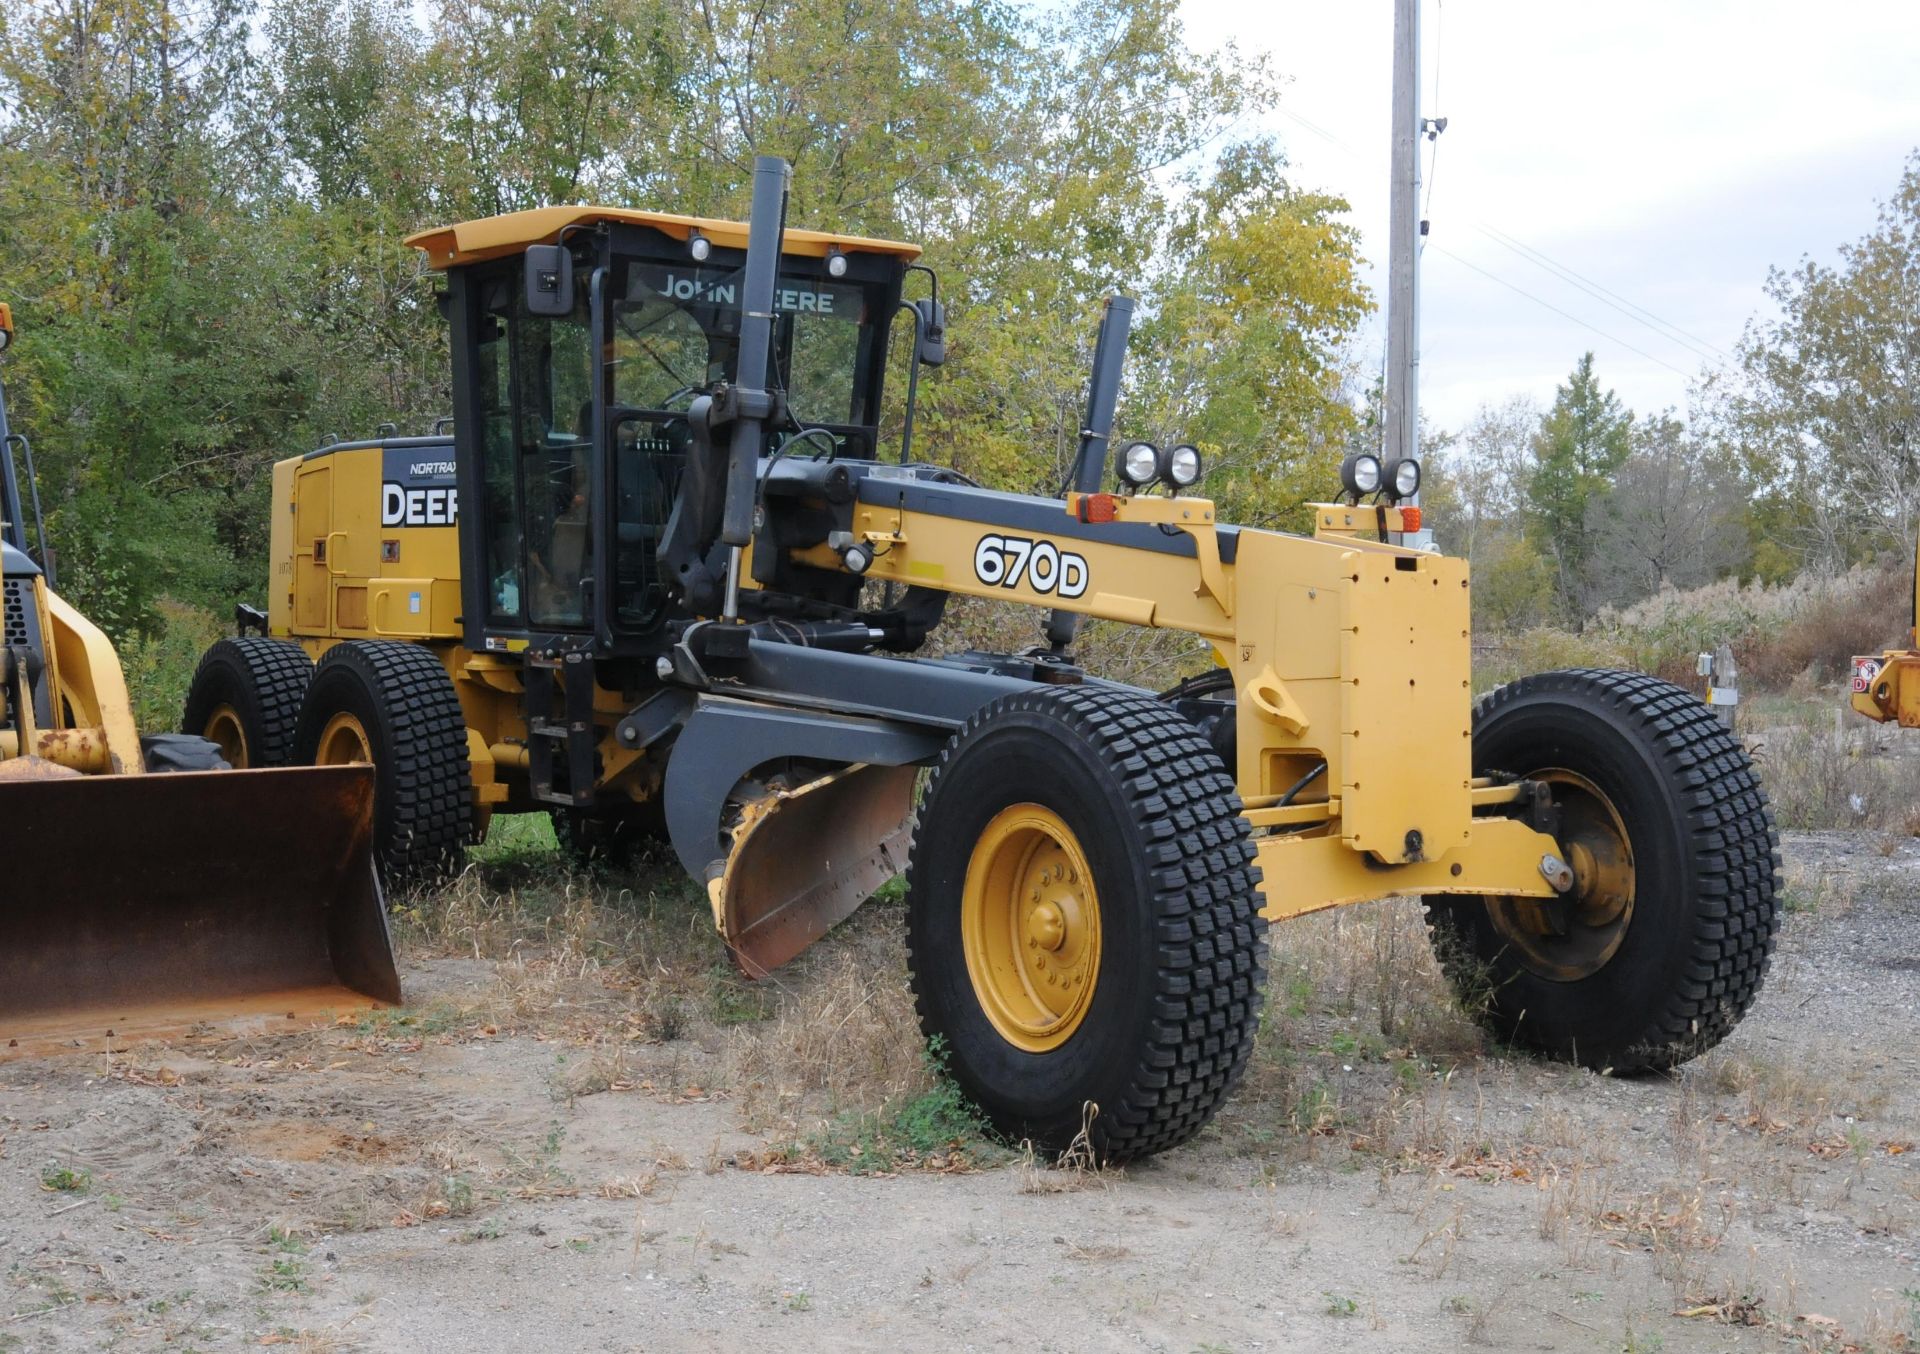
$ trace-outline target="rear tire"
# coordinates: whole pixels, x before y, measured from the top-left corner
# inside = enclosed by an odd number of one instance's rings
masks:
[[[908,935],[911,981],[924,1034],[943,1043],[949,1074],[999,1133],[1052,1153],[1066,1150],[1085,1125],[1090,1149],[1104,1162],[1142,1157],[1186,1142],[1209,1120],[1243,1074],[1259,1017],[1265,944],[1254,854],[1232,778],[1193,725],[1169,707],[1136,693],[1083,686],[1021,693],[996,700],[974,715],[943,751],[923,798],[909,872]]]
[[[314,668],[304,649],[289,640],[255,637],[222,639],[208,650],[197,668],[185,704],[182,729],[218,743],[227,762],[235,768],[281,767],[293,764],[297,720]]]
[[[188,734],[154,734],[141,737],[140,744],[143,763],[148,774],[228,770],[231,764],[223,757],[221,747],[210,740]]]
[[[1560,811],[1562,856],[1575,866],[1576,883],[1558,923],[1549,926],[1540,905],[1517,899],[1428,897],[1427,917],[1437,953],[1463,1004],[1504,1040],[1614,1073],[1664,1069],[1686,1061],[1722,1040],[1749,1008],[1764,977],[1779,924],[1777,836],[1765,796],[1746,753],[1699,697],[1653,676],[1574,669],[1531,676],[1491,692],[1475,709],[1473,747],[1475,774],[1497,773],[1547,781]],[[1626,852],[1599,866],[1621,828]]]
[[[296,727],[295,756],[301,765],[369,761],[375,766],[375,851],[383,876],[391,885],[430,882],[459,869],[472,826],[471,777],[463,712],[449,676],[433,652],[422,645],[398,641],[350,641],[330,648],[315,669]]]

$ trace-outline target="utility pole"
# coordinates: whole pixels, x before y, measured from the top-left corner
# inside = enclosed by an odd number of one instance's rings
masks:
[[[1419,143],[1424,127],[1419,108],[1420,43],[1419,32],[1421,0],[1395,0],[1392,118],[1388,304],[1388,352],[1386,369],[1382,464],[1388,471],[1399,459],[1419,460],[1418,427],[1418,263],[1421,229],[1419,214]],[[1405,534],[1403,544],[1425,547],[1432,543],[1430,530]]]

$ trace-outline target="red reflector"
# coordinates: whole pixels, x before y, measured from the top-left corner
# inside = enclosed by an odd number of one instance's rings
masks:
[[[1114,495],[1105,493],[1094,493],[1082,496],[1080,500],[1080,520],[1089,523],[1109,523],[1118,520],[1117,502]]]
[[[1400,509],[1402,525],[1401,530],[1408,533],[1417,532],[1421,529],[1422,511],[1419,506],[1407,506]]]

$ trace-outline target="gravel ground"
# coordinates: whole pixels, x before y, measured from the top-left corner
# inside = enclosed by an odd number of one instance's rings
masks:
[[[461,1018],[360,1022],[276,1039],[210,1039],[0,1064],[0,1350],[308,1348],[410,1351],[834,1348],[1251,1350],[1305,1348],[1604,1350],[1763,1348],[1920,1348],[1920,903],[1920,843],[1836,832],[1789,839],[1790,913],[1771,975],[1751,1016],[1722,1047],[1674,1077],[1616,1080],[1487,1052],[1444,1064],[1340,1041],[1337,1019],[1304,1036],[1335,1050],[1314,1093],[1342,1112],[1308,1119],[1261,1088],[1300,1085],[1282,1048],[1198,1143],[1122,1173],[1075,1174],[1021,1164],[862,1177],[774,1159],[717,1082],[724,1063],[696,1038],[637,1044],[632,1059],[589,1077],[564,1022],[492,1020],[502,972],[480,960],[414,961],[406,976],[417,1007]]]

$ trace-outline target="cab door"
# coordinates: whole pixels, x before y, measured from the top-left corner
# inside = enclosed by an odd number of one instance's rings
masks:
[[[293,596],[293,622],[295,630],[311,633],[325,633],[329,627],[331,603],[331,576],[329,558],[333,518],[333,467],[327,459],[303,464],[296,470],[294,483]]]

